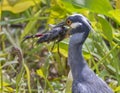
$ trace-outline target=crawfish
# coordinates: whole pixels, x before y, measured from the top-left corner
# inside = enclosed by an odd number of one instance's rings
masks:
[[[46,33],[42,34],[38,34],[34,35],[26,36],[23,41],[25,41],[26,39],[38,37],[40,38],[38,40],[37,43],[41,43],[45,42],[49,43],[49,42],[57,40],[55,41],[59,42],[65,38],[68,31],[68,27],[67,27],[60,25],[58,26],[56,26],[51,29],[53,30],[51,30]]]

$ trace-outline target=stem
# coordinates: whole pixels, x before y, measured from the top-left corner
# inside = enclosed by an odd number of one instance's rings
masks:
[[[2,65],[0,60],[0,93],[3,93],[3,82],[2,69]]]

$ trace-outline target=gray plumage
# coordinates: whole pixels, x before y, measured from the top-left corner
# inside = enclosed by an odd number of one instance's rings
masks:
[[[82,46],[88,35],[91,29],[90,23],[89,22],[83,15],[78,14],[74,15],[73,15],[67,18],[68,21],[68,19],[72,21],[72,23],[81,23],[77,25],[78,24],[71,24],[71,29],[70,33],[71,35],[69,43],[69,52],[68,61],[72,72],[73,80],[72,89],[72,93],[113,93],[113,92],[103,80],[97,76],[96,75],[88,66],[82,55]]]

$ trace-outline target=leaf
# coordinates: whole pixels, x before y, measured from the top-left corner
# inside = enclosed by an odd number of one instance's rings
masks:
[[[86,59],[90,59],[91,57],[90,53],[89,53],[85,51],[83,51],[84,58]]]
[[[9,92],[13,92],[14,90],[12,87],[8,87],[12,84],[5,82],[3,82],[3,85],[4,91]],[[0,87],[1,89],[1,84]],[[1,91],[1,90],[0,89],[0,91]]]
[[[14,91],[15,90],[11,87],[5,87],[4,90],[5,91],[8,93],[13,93]]]
[[[120,0],[116,0],[116,9],[120,9]]]
[[[71,0],[58,0],[54,1],[52,4],[51,2],[50,16],[48,22],[48,24],[54,24],[56,21],[56,19],[62,19],[66,17],[66,14],[70,13],[68,14],[70,14],[74,12],[83,13],[84,15],[88,15],[89,11],[86,9],[81,9],[72,5]]]
[[[72,83],[73,79],[71,71],[70,71],[68,75],[67,82],[66,81],[66,86],[65,93],[71,93],[71,92],[72,88],[71,90],[72,86]]]
[[[112,10],[112,6],[110,4],[109,0],[72,0],[73,4],[74,5],[79,7],[83,7],[86,8],[91,11],[96,13],[100,13],[103,14],[108,15],[108,11]]]
[[[3,30],[3,31],[12,45],[15,47],[17,46],[15,41],[9,32],[5,30]]]
[[[117,21],[119,25],[120,23],[120,9],[115,9],[117,10],[113,10],[109,11],[110,16],[114,19],[116,20],[114,21]]]
[[[115,92],[120,92],[120,86],[118,86],[115,90]]]
[[[23,64],[25,68],[27,76],[27,80],[29,93],[31,93],[31,89],[30,82],[30,73],[29,69],[26,64]]]
[[[2,11],[10,11],[14,13],[18,13],[22,12],[26,10],[32,6],[36,5],[36,4],[40,3],[40,0],[21,0],[14,2],[13,2],[9,0],[10,1],[6,0],[3,0],[2,6],[1,10],[2,8]]]
[[[1,68],[0,66],[0,69],[7,66],[14,64],[17,64],[19,62],[17,61],[8,61],[10,62],[5,62],[4,66],[3,64]],[[7,59],[3,58],[5,60],[1,60],[1,59],[0,57],[0,62],[5,61]]]
[[[104,18],[100,16],[98,16],[98,19],[102,26],[102,28],[103,32],[102,30],[103,34],[107,40],[111,42],[113,38],[112,27],[108,21]]]
[[[42,69],[38,69],[37,71],[36,69],[37,74],[46,80],[46,82],[50,88],[52,92],[52,93],[56,93],[55,92],[53,88],[48,80],[43,73]]]
[[[6,61],[6,59],[2,57],[0,57],[0,62],[5,61]]]
[[[63,41],[59,43],[59,51],[64,57],[68,57],[68,43],[64,41]],[[58,52],[58,47],[56,45],[52,52]]]
[[[37,22],[37,19],[32,19],[34,20],[30,20],[30,21],[26,26],[21,36],[21,42],[25,36],[30,32]],[[34,13],[33,17],[38,17],[41,12],[41,10],[39,10],[35,15]]]
[[[10,84],[6,82],[3,82],[3,86],[5,87],[10,86]]]
[[[40,69],[35,71],[37,72],[37,74],[43,78],[45,78],[45,77],[42,70]]]
[[[81,11],[79,7],[77,7],[73,6],[71,0],[63,0],[58,2],[60,7],[65,10],[69,12],[69,13],[76,12],[80,12]]]
[[[6,21],[1,21],[0,24],[1,25],[14,24],[21,23],[26,21],[35,20],[39,20],[48,19],[48,17],[36,17],[30,16],[32,17],[24,18],[20,18],[10,19]]]

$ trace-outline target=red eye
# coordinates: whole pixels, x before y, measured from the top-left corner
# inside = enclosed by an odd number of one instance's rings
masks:
[[[66,24],[70,26],[72,23],[72,21],[68,19],[66,22]]]

